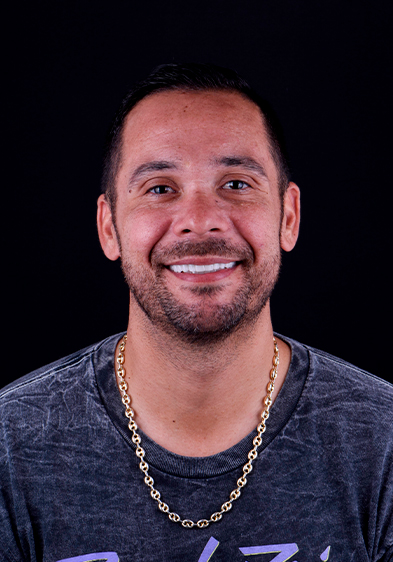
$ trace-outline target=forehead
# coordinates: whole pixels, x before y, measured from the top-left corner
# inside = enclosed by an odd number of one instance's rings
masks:
[[[178,138],[179,142],[187,140],[196,142],[209,140],[221,143],[233,135],[240,141],[251,140],[267,143],[267,135],[263,116],[258,106],[237,92],[217,91],[166,91],[153,94],[145,98],[134,107],[126,118],[123,130],[123,144],[140,147],[147,142],[169,141],[170,137],[174,139]]]
[[[255,162],[274,187],[278,185],[279,173],[265,125],[263,114],[257,105],[237,92],[217,91],[167,91],[153,94],[145,98],[134,107],[125,120],[120,151],[120,164],[117,176],[117,185],[127,183],[136,171],[152,162],[165,162],[183,174],[190,174],[190,177],[202,179],[204,173],[208,175],[218,168],[216,163],[229,162]]]

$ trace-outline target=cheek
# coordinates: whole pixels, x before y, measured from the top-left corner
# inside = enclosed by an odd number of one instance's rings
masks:
[[[246,213],[241,216],[237,217],[236,224],[237,229],[242,237],[252,248],[256,256],[260,253],[265,253],[279,247],[280,237],[280,225],[279,218],[274,216],[270,213],[267,213],[261,208],[253,210],[249,208]]]
[[[162,213],[158,211],[154,212],[144,212],[140,210],[133,212],[122,221],[123,228],[121,228],[120,235],[123,253],[130,255],[138,255],[138,259],[142,261],[148,262],[150,258],[150,254],[154,246],[160,241],[167,231],[170,225],[170,220]]]

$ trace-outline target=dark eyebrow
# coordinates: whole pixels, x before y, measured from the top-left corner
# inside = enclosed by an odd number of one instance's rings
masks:
[[[152,161],[144,163],[137,167],[133,173],[130,179],[129,184],[130,186],[138,179],[145,174],[153,171],[157,171],[169,169],[175,169],[178,167],[172,162],[166,161]]]
[[[228,167],[242,167],[249,170],[254,171],[264,177],[268,177],[264,167],[259,163],[251,157],[235,156],[229,156],[216,159],[216,163]]]

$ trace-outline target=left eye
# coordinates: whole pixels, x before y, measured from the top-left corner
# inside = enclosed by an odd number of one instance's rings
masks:
[[[164,185],[158,185],[154,187],[150,189],[149,188],[149,192],[160,195],[169,193],[173,193],[174,191],[171,187]]]
[[[223,187],[223,189],[234,190],[242,190],[247,188],[250,187],[249,184],[243,181],[239,180],[233,180],[226,182]]]

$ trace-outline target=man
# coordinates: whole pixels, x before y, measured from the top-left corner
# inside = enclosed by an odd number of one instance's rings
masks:
[[[4,389],[1,398],[2,431],[0,520],[3,537],[0,548],[2,561],[61,561],[240,561],[252,556],[261,561],[388,561],[393,559],[393,386],[342,361],[273,333],[270,315],[270,297],[279,272],[281,250],[290,251],[298,238],[300,205],[298,187],[289,180],[283,152],[267,107],[236,73],[207,65],[168,65],[159,68],[126,97],[117,116],[109,140],[97,217],[99,238],[106,257],[120,260],[131,293],[127,335],[119,334],[39,370]]]

